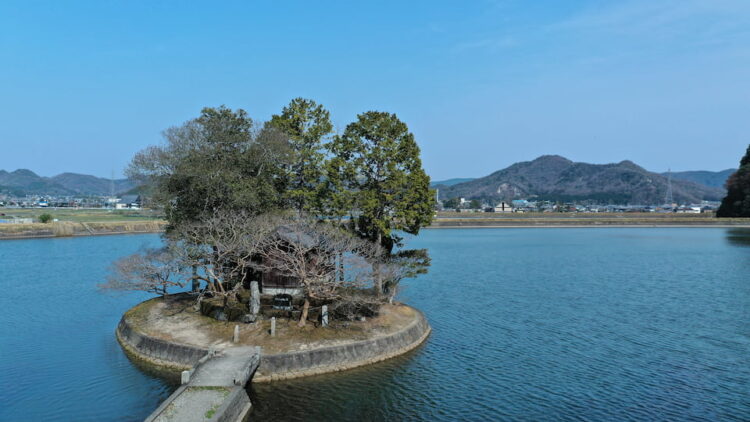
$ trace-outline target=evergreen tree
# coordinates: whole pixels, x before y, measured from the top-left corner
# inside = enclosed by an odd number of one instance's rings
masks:
[[[750,146],[748,146],[745,156],[741,159],[739,169],[726,181],[727,194],[717,212],[717,217],[750,217]]]
[[[383,255],[389,255],[402,239],[398,232],[418,234],[420,228],[430,224],[433,215],[434,195],[429,186],[430,180],[422,167],[419,148],[412,133],[408,132],[408,128],[395,114],[371,111],[358,115],[356,121],[348,125],[342,135],[335,138],[331,144],[330,149],[335,157],[330,164],[332,176],[338,181],[341,192],[349,198],[347,202],[353,205],[353,228],[359,236],[375,242]],[[382,279],[378,276],[376,282],[376,291],[383,293]]]
[[[166,144],[149,147],[135,155],[127,171],[128,177],[149,182],[154,188],[154,199],[157,204],[163,206],[171,229],[184,222],[189,223],[204,220],[219,211],[243,211],[259,214],[282,207],[281,197],[286,188],[279,164],[287,162],[289,154],[285,139],[272,130],[253,131],[253,122],[242,109],[234,111],[223,106],[218,108],[204,108],[199,117],[164,132]]]
[[[443,206],[447,209],[454,210],[460,207],[460,199],[458,198],[451,198],[449,199],[448,199],[443,202]]]
[[[319,190],[324,169],[323,139],[333,131],[329,113],[324,107],[311,100],[300,98],[295,98],[282,110],[281,114],[272,116],[268,126],[280,131],[289,138],[290,153],[289,164],[286,169],[286,177],[288,181],[288,187],[285,194],[286,200],[292,208],[302,211],[318,210],[320,206],[318,198]]]

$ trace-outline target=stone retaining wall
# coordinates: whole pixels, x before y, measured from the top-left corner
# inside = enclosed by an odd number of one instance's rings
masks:
[[[251,403],[244,387],[237,386],[233,388],[231,392],[225,401],[217,411],[215,415],[217,422],[235,422],[245,420],[251,408]]]
[[[119,342],[127,351],[139,358],[156,365],[169,367],[180,370],[189,369],[196,365],[200,359],[208,354],[208,349],[183,344],[175,343],[145,335],[134,330],[123,315],[116,330],[116,334]]]
[[[413,349],[422,343],[430,333],[431,329],[426,319],[422,313],[416,310],[417,316],[414,321],[402,330],[383,337],[346,344],[315,349],[311,350],[269,355],[262,354],[260,366],[253,378],[253,382],[264,382],[301,377],[339,371],[377,362],[391,358]]]
[[[377,338],[309,350],[267,355],[261,354],[260,366],[251,380],[254,382],[266,382],[340,371],[385,360],[407,352],[419,346],[430,334],[431,328],[423,314],[415,309],[416,317],[409,325],[394,333]],[[208,353],[208,349],[185,345],[151,337],[135,331],[123,316],[116,330],[117,337],[121,345],[131,354],[152,364],[182,370],[189,369]]]

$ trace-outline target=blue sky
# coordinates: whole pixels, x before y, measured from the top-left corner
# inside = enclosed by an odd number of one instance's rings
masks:
[[[653,171],[702,169],[719,170],[735,166],[750,141],[750,2],[745,0],[503,1],[254,2],[76,1],[5,1],[0,4],[0,169],[29,168],[46,177],[70,170],[108,177],[113,170],[119,176],[135,151],[161,141],[160,131],[196,116],[202,107],[224,105],[247,110],[257,120],[267,119],[295,96],[311,97],[331,110],[335,125],[341,130],[362,111],[379,110],[394,112],[412,129],[420,145],[426,170],[436,179],[485,175],[518,161],[530,160],[544,154],[559,154],[576,161],[603,163],[629,159]]]

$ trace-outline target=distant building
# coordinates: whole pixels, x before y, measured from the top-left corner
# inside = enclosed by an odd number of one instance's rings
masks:
[[[141,209],[142,201],[140,195],[123,195],[115,205],[115,209]]]
[[[677,208],[676,213],[682,213],[697,214],[701,213],[701,207],[699,206],[682,206]]]
[[[499,213],[508,213],[513,212],[513,206],[509,204],[503,201],[504,202],[501,202],[495,206],[494,212]]]
[[[10,218],[8,219],[0,219],[0,224],[29,224],[33,223],[33,219],[31,218]]]

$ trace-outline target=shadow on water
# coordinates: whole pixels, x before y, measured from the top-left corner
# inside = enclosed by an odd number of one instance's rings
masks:
[[[745,247],[750,247],[750,229],[746,228],[731,228],[726,230],[726,239],[731,245]]]
[[[406,393],[411,388],[403,379],[404,373],[414,372],[412,367],[415,363],[415,358],[424,351],[423,345],[405,354],[382,362],[339,372],[277,382],[252,384],[247,388],[253,407],[251,417],[253,421],[281,420],[290,421],[323,420],[377,420],[408,419],[415,416],[402,412],[410,406],[395,406],[392,399]]]
[[[134,356],[126,350],[122,349],[123,353],[130,362],[143,373],[153,378],[161,380],[167,383],[171,388],[173,390],[180,386],[181,378],[181,371],[156,365],[146,361],[136,356]]]

